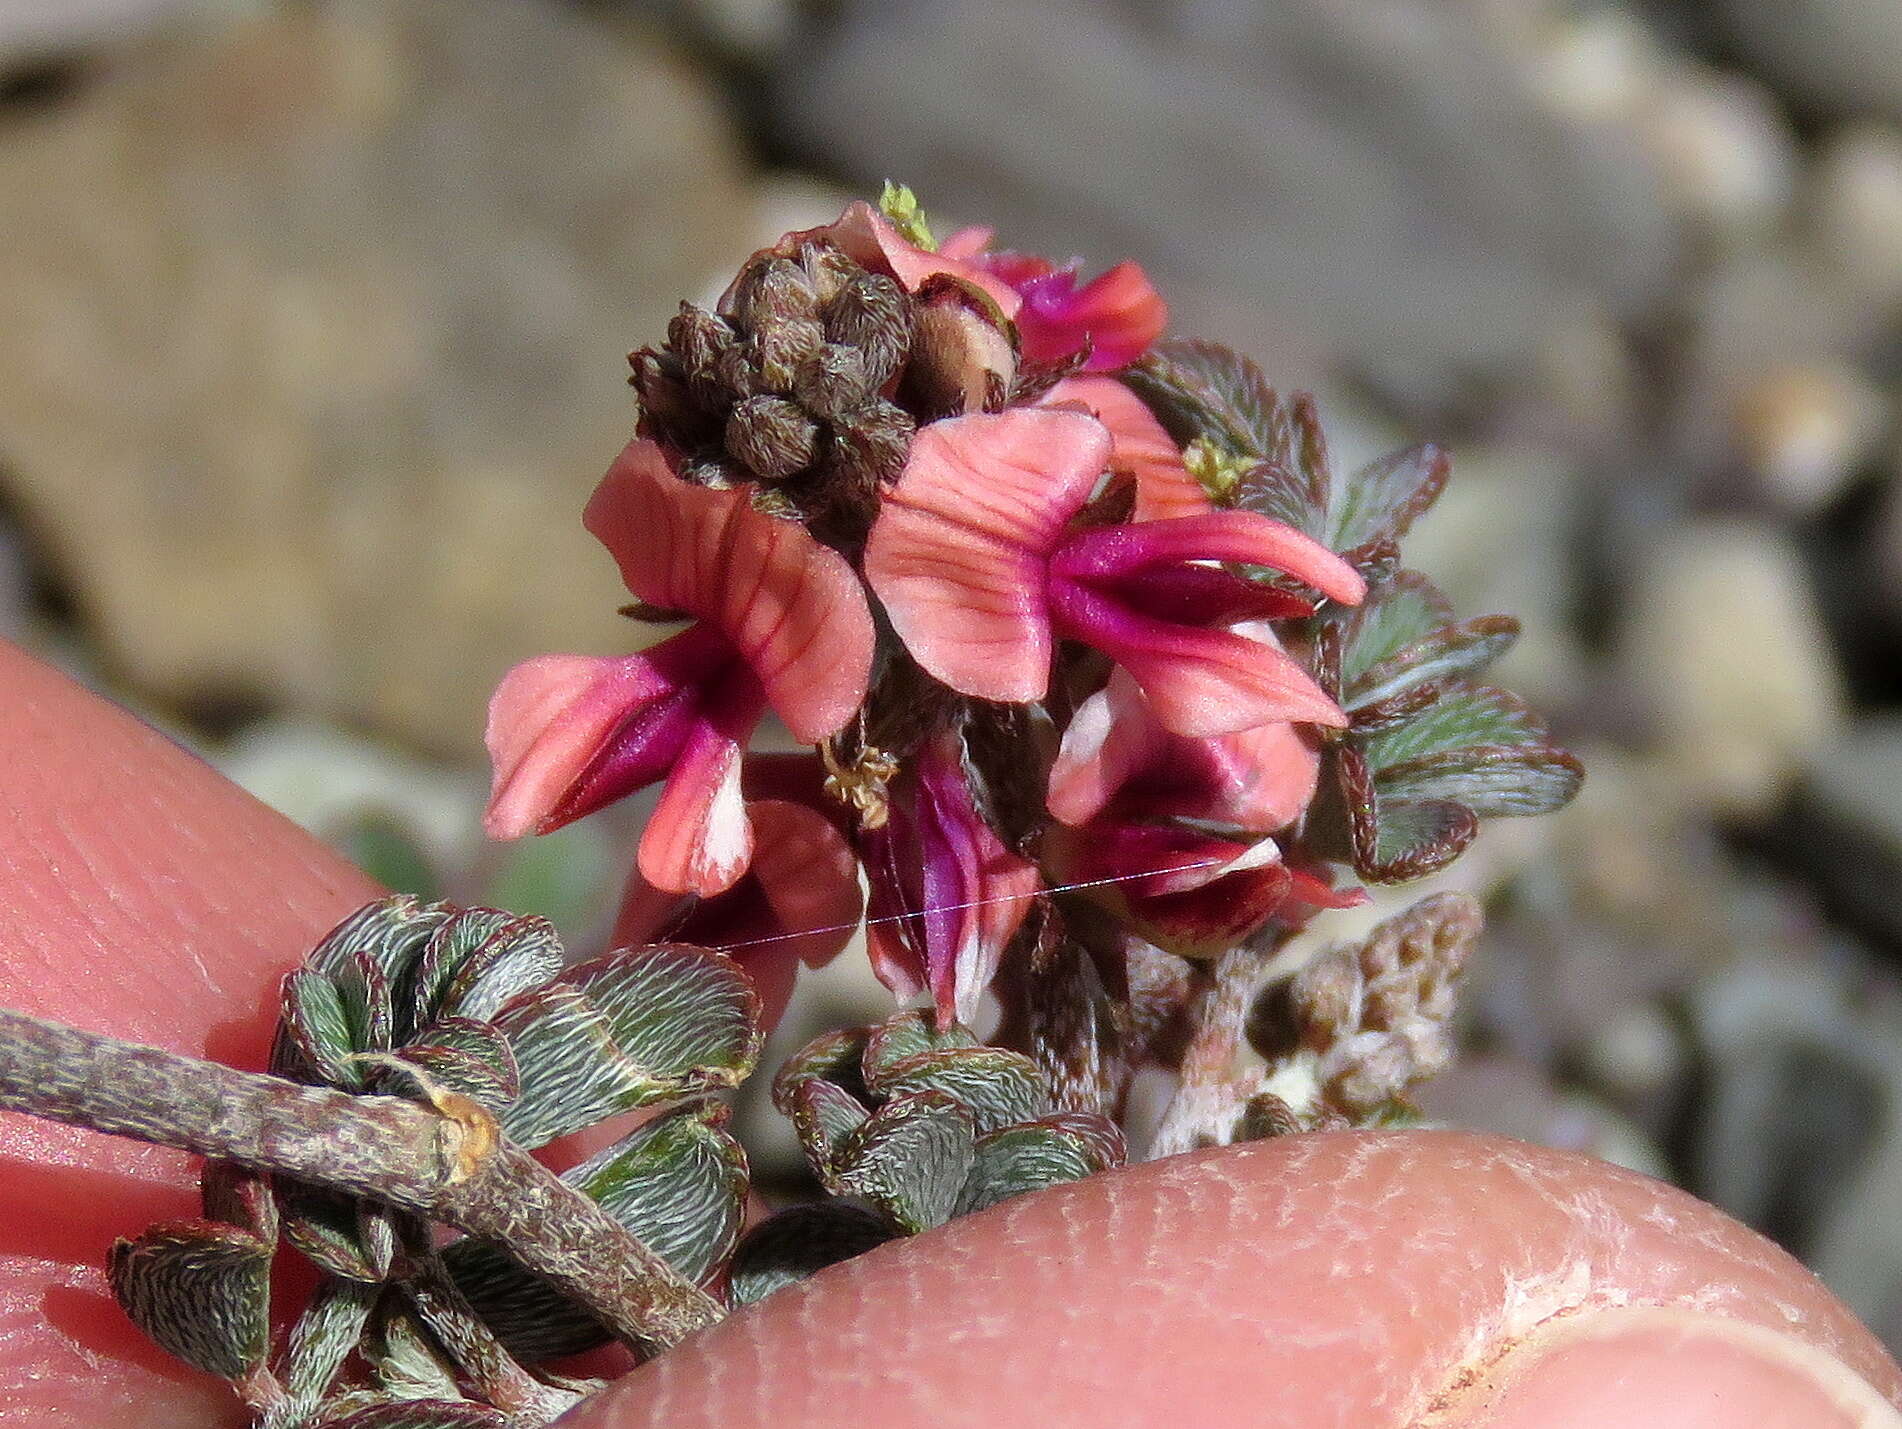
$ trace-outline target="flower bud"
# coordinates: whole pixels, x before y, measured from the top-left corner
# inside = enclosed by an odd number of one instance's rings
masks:
[[[785,480],[810,467],[818,452],[819,426],[799,405],[777,396],[754,396],[737,403],[729,414],[725,428],[725,448],[759,476],[768,480]]]

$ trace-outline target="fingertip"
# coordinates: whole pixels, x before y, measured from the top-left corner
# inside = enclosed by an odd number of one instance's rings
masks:
[[[736,1314],[613,1386],[572,1420],[593,1429],[773,1422],[780,1429],[858,1421],[1042,1429],[1085,1423],[1257,1424],[1282,1429],[1417,1429],[1438,1411],[1437,1429],[1563,1429],[1586,1423],[1730,1429],[1731,1421],[1690,1419],[1711,1379],[1736,1379],[1726,1357],[1737,1343],[1788,1347],[1749,1383],[1765,1405],[1831,1403],[1843,1384],[1860,1429],[1893,1429],[1892,1406],[1902,1404],[1902,1370],[1805,1269],[1765,1240],[1678,1190],[1593,1160],[1494,1138],[1447,1132],[1310,1134],[1166,1159],[1021,1198],[839,1265]],[[1546,1377],[1503,1373],[1535,1366],[1553,1328],[1648,1304],[1694,1312],[1726,1333],[1602,1342],[1549,1361],[1554,1378],[1569,1366],[1623,1394],[1601,1418],[1544,1424]],[[1634,1349],[1646,1370],[1614,1385],[1585,1358]],[[1504,1386],[1521,1398],[1482,1399],[1483,1385]]]

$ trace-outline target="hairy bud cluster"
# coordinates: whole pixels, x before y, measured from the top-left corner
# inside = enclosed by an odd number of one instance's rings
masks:
[[[682,476],[718,489],[746,482],[759,483],[761,502],[776,514],[810,517],[840,511],[867,514],[876,504],[877,488],[901,472],[920,418],[929,419],[941,387],[920,348],[937,349],[941,318],[889,276],[868,271],[831,244],[811,240],[789,255],[768,250],[751,261],[715,312],[684,303],[661,347],[639,350],[631,359],[642,409],[641,432],[683,453]]]

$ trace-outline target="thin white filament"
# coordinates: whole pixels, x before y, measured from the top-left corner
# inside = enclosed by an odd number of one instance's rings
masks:
[[[994,904],[1033,898],[1042,894],[1067,892],[1218,866],[1228,860],[1210,858],[1177,866],[1063,884],[1022,893],[1006,894],[906,913],[870,918],[718,945],[717,951],[730,952],[777,942],[895,922],[942,912],[962,911]]]

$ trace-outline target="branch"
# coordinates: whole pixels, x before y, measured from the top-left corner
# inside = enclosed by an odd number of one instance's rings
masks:
[[[1259,980],[1279,949],[1246,943],[1223,953],[1213,969],[1195,968],[1197,985],[1190,1008],[1190,1038],[1179,1068],[1180,1082],[1163,1115],[1147,1153],[1147,1160],[1178,1153],[1209,1143],[1225,1144],[1251,1090],[1236,1078],[1236,1059],[1241,1049],[1249,1004]]]
[[[667,1347],[721,1318],[724,1310],[618,1222],[505,1138],[487,1112],[468,1098],[444,1093],[433,1107],[401,1098],[356,1095],[296,1083],[93,1034],[0,1009],[0,1108],[198,1153],[389,1204],[506,1244],[519,1260],[592,1309],[620,1338],[647,1352]]]

